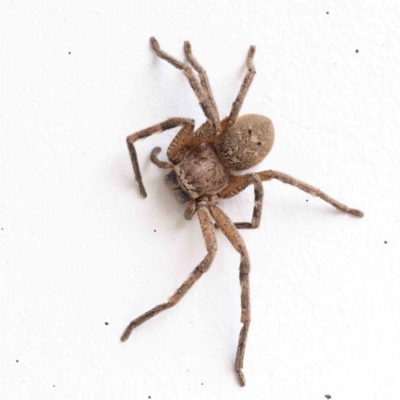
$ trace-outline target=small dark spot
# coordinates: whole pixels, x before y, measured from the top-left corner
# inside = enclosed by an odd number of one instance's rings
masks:
[[[107,322],[105,322],[105,325],[109,325],[109,323]]]
[[[55,385],[52,386],[55,387]]]
[[[260,146],[261,146],[262,143],[261,142],[257,142],[257,145]]]
[[[252,134],[252,130],[250,128],[248,131],[249,136],[250,135]]]
[[[203,383],[200,384],[203,385]]]
[[[1,230],[3,231],[4,230],[2,226]]]
[[[357,53],[359,53],[359,50],[357,49],[354,51]]]
[[[306,199],[306,202],[308,202],[308,199]]]
[[[70,55],[71,53],[72,52],[67,53]]]
[[[331,399],[331,397],[328,393],[327,395],[325,395],[326,400],[327,399]]]
[[[187,371],[188,372],[190,372],[189,368]]]
[[[19,361],[20,360],[16,360],[17,364]]]
[[[151,399],[151,396],[148,396],[148,399]]]
[[[154,232],[157,232],[155,229]]]
[[[327,11],[326,14],[329,15],[329,11]]]
[[[384,244],[387,244],[387,241],[384,241]]]

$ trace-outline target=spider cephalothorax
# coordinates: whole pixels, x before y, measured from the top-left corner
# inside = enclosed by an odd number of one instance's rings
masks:
[[[213,194],[217,193],[228,184],[229,172],[224,167],[220,161],[214,149],[209,145],[205,144],[201,144],[189,150],[188,150],[181,162],[175,166],[171,172],[165,178],[166,184],[173,190],[177,200],[181,203],[196,199],[205,194]]]
[[[338,209],[359,217],[363,216],[363,212],[348,207],[333,199],[318,189],[281,172],[271,170],[234,176],[231,172],[243,171],[256,165],[264,159],[271,149],[274,141],[274,130],[271,120],[261,115],[250,114],[239,117],[239,113],[247,92],[256,73],[253,62],[256,47],[250,46],[246,62],[248,69],[238,95],[232,106],[230,115],[221,121],[213,96],[206,72],[192,55],[190,42],[185,42],[184,49],[188,64],[182,63],[160,49],[159,45],[155,38],[150,38],[151,45],[158,56],[183,71],[198,99],[207,121],[194,132],[194,120],[187,118],[171,118],[163,122],[128,136],[127,143],[137,181],[143,198],[147,196],[142,180],[134,143],[151,135],[177,127],[181,128],[166,151],[169,162],[160,161],[157,156],[161,150],[158,146],[151,153],[151,161],[159,167],[172,170],[165,176],[165,182],[172,190],[178,202],[184,204],[189,202],[184,215],[188,220],[197,213],[207,249],[207,255],[169,299],[167,302],[160,304],[137,318],[130,323],[121,337],[122,342],[127,340],[133,329],[159,313],[177,304],[199,278],[209,269],[216,253],[217,247],[215,230],[218,226],[240,255],[241,315],[242,328],[240,334],[235,363],[235,367],[241,387],[246,384],[242,368],[250,320],[249,274],[250,270],[250,261],[245,244],[237,229],[253,229],[259,226],[261,217],[263,194],[262,182],[274,179],[287,183],[322,199]],[[233,197],[250,185],[254,185],[255,200],[253,214],[251,222],[233,223],[230,219],[218,206],[218,200]]]

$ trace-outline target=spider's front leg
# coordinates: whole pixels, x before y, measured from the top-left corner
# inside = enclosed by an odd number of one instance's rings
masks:
[[[131,159],[135,177],[139,185],[140,192],[143,197],[147,197],[147,193],[143,184],[141,173],[138,162],[136,150],[134,146],[135,142],[141,139],[144,139],[154,134],[159,133],[182,125],[182,129],[178,132],[177,136],[182,137],[191,137],[193,132],[195,123],[193,119],[183,118],[170,118],[163,122],[155,125],[148,128],[135,133],[128,136],[126,140],[129,152]],[[178,152],[182,144],[180,141],[177,146],[177,150]]]
[[[250,271],[250,259],[244,242],[235,226],[228,216],[217,206],[210,204],[210,210],[211,214],[217,224],[236,250],[241,255],[240,270],[241,302],[241,321],[243,325],[239,335],[239,339],[238,344],[235,363],[235,369],[237,373],[240,385],[245,387],[245,377],[242,370],[249,328],[251,320],[249,275]]]
[[[178,303],[191,288],[194,284],[210,267],[217,251],[217,244],[215,232],[213,225],[212,219],[208,210],[206,202],[199,202],[197,212],[207,250],[207,254],[201,262],[192,272],[184,282],[166,302],[158,305],[132,321],[125,330],[121,338],[121,341],[126,341],[129,337],[131,333],[135,328],[161,312],[174,306]]]

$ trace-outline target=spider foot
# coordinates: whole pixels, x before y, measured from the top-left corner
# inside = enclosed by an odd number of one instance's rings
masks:
[[[160,51],[160,46],[156,38],[155,37],[151,37],[150,40],[150,42],[152,46],[153,50],[157,52]]]
[[[248,70],[251,71],[255,72],[255,69],[253,61],[254,56],[256,51],[256,48],[253,44],[249,49],[247,58],[246,63]]]
[[[237,369],[239,370],[236,370],[238,377],[240,386],[243,387],[245,386],[245,382],[246,383],[244,374],[241,369]]]
[[[364,216],[364,213],[361,211],[357,209],[350,209],[348,212],[353,215],[361,218]]]
[[[125,342],[130,336],[134,328],[136,328],[137,325],[134,322],[136,321],[132,321],[127,327],[124,332],[120,339],[123,342]]]
[[[187,57],[189,54],[189,58],[191,55],[191,51],[192,53],[191,47],[191,43],[189,41],[185,41],[184,44],[184,50]]]

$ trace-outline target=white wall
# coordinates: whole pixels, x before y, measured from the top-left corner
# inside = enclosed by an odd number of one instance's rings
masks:
[[[1,329],[0,394],[2,399],[183,399],[324,399],[327,394],[334,400],[398,400],[400,391],[399,239],[400,51],[400,3],[396,1],[189,1],[136,1],[3,1],[0,7],[1,45],[0,133],[1,181]],[[125,143],[126,135],[173,116],[193,117],[200,124],[204,117],[183,74],[153,55],[148,39],[154,34],[164,49],[183,60],[183,41],[190,38],[195,55],[207,69],[222,116],[228,113],[245,73],[244,60],[250,43],[258,46],[255,61],[258,73],[241,112],[266,114],[275,122],[276,142],[273,151],[256,170],[273,168],[291,174],[320,188],[342,202],[365,211],[364,220],[342,214],[320,200],[278,182],[266,183],[263,218],[259,230],[242,232],[252,258],[252,321],[245,361],[246,389],[239,388],[233,367],[240,322],[239,257],[219,231],[219,252],[212,267],[178,306],[138,328],[124,345],[118,340],[128,321],[167,299],[206,253],[197,220],[185,221],[182,208],[162,182],[164,172],[149,162],[149,151],[158,144],[165,150],[174,132],[163,134],[137,144],[143,176],[149,195],[146,201],[139,196]],[[236,198],[220,204],[235,221],[250,219],[254,197],[250,189]]]

